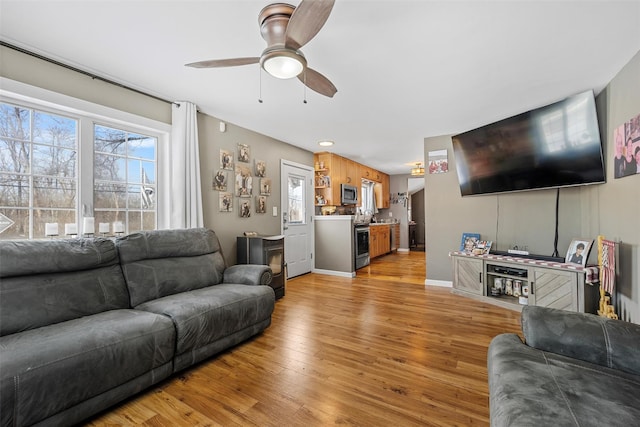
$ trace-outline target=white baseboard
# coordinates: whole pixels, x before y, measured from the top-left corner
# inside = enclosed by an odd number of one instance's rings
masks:
[[[452,287],[452,281],[444,281],[440,280],[426,279],[425,281],[425,285],[431,286],[448,287]]]
[[[315,269],[315,267],[312,271],[313,273],[329,275],[342,277],[351,278],[356,277],[356,273],[354,272],[347,272],[330,270],[320,269]]]
[[[397,252],[408,252],[411,251],[407,248],[399,248],[398,247]]]

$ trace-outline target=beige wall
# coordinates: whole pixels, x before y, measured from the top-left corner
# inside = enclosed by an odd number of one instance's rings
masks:
[[[215,231],[221,242],[226,260],[230,264],[236,263],[236,237],[241,235],[245,231],[252,231],[269,235],[280,234],[281,229],[280,188],[280,158],[313,167],[313,153],[232,124],[227,123],[226,132],[222,133],[219,129],[220,119],[202,114],[198,114],[198,124],[203,204],[204,208],[204,226]],[[213,190],[212,184],[213,176],[220,168],[220,149],[229,150],[237,154],[237,143],[249,145],[251,158],[249,165],[253,173],[253,194],[251,201],[252,210],[250,218],[240,218],[238,210],[238,198],[234,196],[234,212],[219,212],[219,191]],[[267,197],[267,212],[263,214],[255,214],[255,197],[259,190],[259,178],[255,178],[254,159],[265,160],[267,167],[267,177],[272,180],[271,195]],[[233,193],[234,175],[228,173],[229,191]],[[275,205],[278,210],[278,217],[272,216],[272,209]]]
[[[277,206],[280,215],[280,158],[311,166],[313,165],[313,157],[312,153],[229,123],[225,133],[219,132],[219,119],[200,113],[198,119],[202,184],[205,226],[214,230],[219,236],[227,262],[234,265],[236,258],[236,237],[246,230],[251,230],[263,234],[280,234],[280,217],[272,217],[272,206]],[[80,99],[170,124],[171,120],[171,104],[95,79],[5,47],[0,47],[0,76]],[[240,218],[237,209],[230,213],[220,213],[218,207],[218,192],[212,189],[213,172],[219,169],[219,152],[221,148],[236,151],[238,142],[251,146],[251,161],[250,165],[253,171],[253,160],[256,158],[267,161],[267,176],[272,179],[272,193],[267,199],[267,214],[255,214],[255,198],[252,197],[252,214],[250,218]],[[254,181],[254,194],[258,188],[258,183]],[[234,184],[233,176],[229,175],[230,183]],[[237,207],[237,198],[233,200]]]
[[[640,51],[619,73],[596,99],[603,143],[607,180],[606,184],[560,189],[559,237],[558,248],[560,256],[564,256],[572,238],[596,238],[599,234],[622,242],[619,260],[620,272],[618,284],[618,314],[625,320],[640,324],[640,278],[638,269],[640,264],[640,175],[617,179],[613,178],[612,161],[614,148],[612,139],[613,129],[640,113]],[[498,250],[506,250],[513,245],[526,246],[533,254],[552,255],[554,242],[556,190],[543,190],[519,193],[461,198],[456,173],[453,167],[449,173],[425,176],[426,199],[425,203],[427,227],[426,236],[427,281],[452,281],[452,267],[448,252],[459,249],[460,236],[464,232],[479,232],[485,240],[493,240]],[[447,148],[450,164],[454,164],[451,137],[447,135],[424,139],[425,159],[429,151]],[[590,264],[598,262],[595,249],[589,259]]]

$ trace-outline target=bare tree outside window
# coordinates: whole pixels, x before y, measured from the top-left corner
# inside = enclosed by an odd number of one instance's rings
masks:
[[[118,221],[125,222],[128,232],[156,229],[156,160],[157,142],[156,138],[96,124],[94,131],[95,156],[94,161],[94,214],[97,222],[111,223]]]
[[[45,223],[57,223],[61,236],[67,223],[78,224],[80,217],[94,215],[96,224],[108,222],[112,230],[112,224],[117,221],[123,222],[126,232],[155,229],[157,225],[157,160],[157,138],[117,128],[94,124],[93,141],[79,143],[80,122],[90,122],[87,118],[73,118],[8,103],[0,103],[0,239],[45,238]],[[93,187],[93,212],[77,212],[79,206],[91,205],[91,201],[79,200],[83,184]],[[80,167],[80,148],[93,150],[92,162]]]
[[[0,232],[0,239],[35,238],[44,237],[44,227],[46,222],[55,222],[59,223],[76,222],[77,172],[77,136],[78,122],[74,119],[9,104],[1,103],[0,108],[0,213],[14,223]]]

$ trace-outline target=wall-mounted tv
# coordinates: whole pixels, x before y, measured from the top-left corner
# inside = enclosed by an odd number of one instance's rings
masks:
[[[558,102],[456,135],[452,138],[455,161],[462,196],[563,187],[601,183],[605,182],[605,176],[600,136],[593,91],[588,91],[567,98]]]

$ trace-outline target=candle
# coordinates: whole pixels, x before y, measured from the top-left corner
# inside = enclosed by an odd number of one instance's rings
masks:
[[[48,236],[54,236],[58,235],[58,224],[56,223],[45,223],[45,235]]]
[[[103,222],[99,223],[99,232],[102,233],[109,233],[109,223],[101,223]]]
[[[122,222],[118,221],[113,223],[114,231],[114,233],[124,233],[124,225]]]
[[[68,235],[77,235],[77,225],[74,223],[68,223],[66,224],[65,225],[65,234]]]
[[[84,234],[94,234],[95,232],[95,226],[94,217],[84,217],[83,220],[83,230]]]

